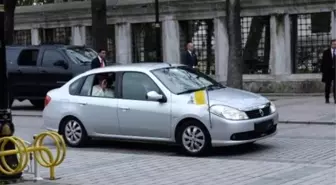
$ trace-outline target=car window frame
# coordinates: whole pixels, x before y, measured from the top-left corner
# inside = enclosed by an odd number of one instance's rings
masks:
[[[43,65],[44,63],[45,53],[48,51],[56,52],[57,53],[61,56],[62,56],[64,62],[68,64],[69,64],[67,60],[66,61],[66,56],[64,56],[64,54],[60,51],[57,49],[45,49],[43,52],[41,59],[41,67],[46,67],[46,68],[50,67],[54,68],[52,67],[57,67],[59,66],[51,65],[52,66]],[[57,62],[56,60],[55,62]]]
[[[85,80],[83,80],[83,81],[77,95],[73,95],[76,96],[84,97],[99,98],[116,99],[118,99],[120,97],[119,94],[119,88],[117,72],[113,71],[108,71],[110,72],[102,72],[89,74],[85,76],[84,75]],[[116,77],[115,82],[115,86],[114,93],[115,97],[110,97],[96,96],[92,96],[92,92],[93,84],[95,80],[97,75],[102,74],[106,74],[108,73],[114,73]],[[91,84],[91,90],[90,95],[82,95],[80,94],[86,81],[90,76],[94,76],[94,78]],[[83,77],[79,77],[82,78],[84,78]],[[80,79],[75,80],[76,81]],[[69,87],[70,89],[70,84]]]
[[[86,80],[88,76],[83,76],[79,78],[72,82],[68,87],[68,91],[70,95],[75,96],[79,96],[79,92],[80,93],[85,81],[86,81]],[[78,82],[78,81],[82,80],[80,83],[78,88],[77,89],[75,94],[72,94],[70,91],[71,86]]]
[[[121,73],[120,71],[119,86],[119,93],[120,93],[119,95],[120,99],[127,100],[137,101],[148,102],[158,102],[155,100],[145,100],[129,99],[123,98],[122,93],[123,89],[122,84],[123,86],[123,77],[125,73],[138,73],[143,74],[149,78],[156,86],[159,90],[160,91],[156,93],[162,94],[164,99],[167,99],[167,97],[160,87],[159,86],[147,73],[139,71],[122,71]]]

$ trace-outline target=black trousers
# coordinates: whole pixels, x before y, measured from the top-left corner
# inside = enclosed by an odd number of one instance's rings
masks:
[[[334,100],[336,101],[336,82],[335,77],[334,79],[330,79],[325,81],[325,99],[328,100],[329,100],[331,89],[332,88]]]

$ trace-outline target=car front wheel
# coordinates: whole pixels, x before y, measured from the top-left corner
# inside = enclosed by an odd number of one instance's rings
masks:
[[[62,134],[65,141],[68,146],[73,147],[78,147],[82,146],[86,144],[88,140],[88,136],[86,131],[84,127],[80,121],[78,119],[74,118],[68,118],[62,122],[61,134]]]
[[[195,121],[189,121],[183,125],[179,130],[178,141],[184,153],[191,156],[199,156],[207,154],[209,151],[211,147],[211,138],[209,133],[206,128],[202,124]]]

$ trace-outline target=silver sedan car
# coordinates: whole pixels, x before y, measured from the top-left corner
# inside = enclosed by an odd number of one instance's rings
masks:
[[[142,64],[119,65],[96,69],[88,71],[75,77],[60,88],[49,91],[45,99],[45,107],[43,113],[44,125],[46,129],[57,131],[62,134],[67,144],[72,147],[78,147],[84,145],[89,139],[96,138],[167,143],[177,143],[187,155],[204,155],[211,147],[232,145],[249,144],[276,134],[278,118],[278,114],[273,103],[267,99],[257,94],[224,86],[202,73],[182,65],[162,63],[140,63]]]

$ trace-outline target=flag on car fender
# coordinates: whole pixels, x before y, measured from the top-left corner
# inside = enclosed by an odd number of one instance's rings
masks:
[[[208,103],[207,91],[205,90],[200,90],[195,92],[194,91],[193,97],[194,103],[197,105],[207,105]]]

